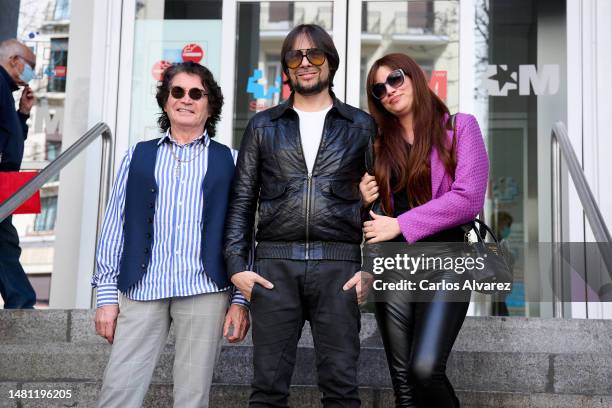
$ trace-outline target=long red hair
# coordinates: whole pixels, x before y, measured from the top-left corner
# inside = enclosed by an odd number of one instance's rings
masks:
[[[389,216],[393,214],[391,198],[394,192],[409,190],[408,199],[411,207],[421,205],[432,199],[431,182],[431,169],[430,156],[432,148],[435,148],[447,172],[453,177],[456,164],[456,142],[454,137],[450,143],[446,132],[450,125],[443,120],[450,112],[445,104],[429,87],[423,70],[411,57],[400,53],[393,53],[380,58],[372,65],[367,78],[368,107],[378,126],[378,135],[374,146],[376,155],[374,170],[378,185],[383,209]],[[414,139],[411,148],[403,137],[403,130],[398,117],[386,110],[378,99],[371,95],[372,86],[376,83],[375,74],[382,65],[392,70],[401,69],[412,80],[413,94],[412,108]],[[392,178],[396,181],[396,185],[391,185]]]

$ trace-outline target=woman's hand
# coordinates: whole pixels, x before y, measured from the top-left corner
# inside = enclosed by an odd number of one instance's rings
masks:
[[[390,240],[401,234],[401,232],[397,218],[390,217],[376,214],[372,211],[369,212],[373,220],[364,222],[364,231],[367,243],[376,243]]]
[[[378,186],[375,177],[370,175],[366,172],[363,176],[359,184],[359,189],[361,194],[363,206],[365,207],[373,203],[377,199],[379,195],[378,190]]]

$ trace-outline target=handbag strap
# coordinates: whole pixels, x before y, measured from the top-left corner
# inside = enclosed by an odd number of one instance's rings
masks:
[[[465,234],[469,234],[473,230],[475,231],[479,241],[483,243],[487,233],[489,233],[495,242],[499,245],[499,241],[496,236],[491,229],[485,222],[480,219],[476,218],[471,222],[461,225],[461,227]],[[456,136],[456,118],[457,114],[455,113],[449,117],[450,122],[453,133],[452,143],[454,143]],[[481,213],[481,216],[485,215]],[[478,227],[475,225],[478,224]]]
[[[479,219],[475,218],[474,220],[468,223],[464,224],[459,227],[463,230],[465,234],[469,234],[473,230],[475,231],[479,242],[484,242],[487,233],[489,234],[497,245],[499,245],[499,241],[497,237],[489,226],[483,221]]]
[[[374,146],[373,139],[371,136],[368,140],[368,145],[365,154],[365,162],[366,170],[370,175],[374,175]]]

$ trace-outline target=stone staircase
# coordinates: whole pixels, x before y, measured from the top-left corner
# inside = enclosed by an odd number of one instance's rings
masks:
[[[448,372],[464,407],[538,407],[565,408],[588,407],[597,408],[612,407],[612,321],[481,317],[467,318],[449,360]],[[0,310],[0,407],[94,407],[101,381],[111,347],[95,335],[92,322],[93,310],[56,310],[10,311]],[[372,408],[393,407],[393,398],[384,354],[374,318],[370,313],[362,316],[361,344],[362,348],[359,377],[363,407]],[[211,408],[246,407],[252,370],[251,361],[252,351],[250,337],[239,345],[225,345],[215,371]],[[294,407],[319,407],[320,396],[317,389],[312,339],[307,325],[300,342],[290,404]],[[173,334],[171,334],[154,374],[153,381],[145,401],[144,407],[172,407],[172,391]],[[71,399],[10,398],[10,390],[44,390],[71,390]]]

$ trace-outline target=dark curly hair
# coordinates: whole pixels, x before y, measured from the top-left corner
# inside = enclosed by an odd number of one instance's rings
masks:
[[[170,93],[170,85],[174,76],[180,73],[196,75],[201,78],[202,85],[208,93],[208,102],[209,116],[205,124],[205,128],[210,138],[215,137],[215,127],[220,118],[224,100],[221,89],[215,80],[210,70],[200,64],[189,61],[187,62],[175,64],[169,67],[164,71],[162,80],[157,87],[156,99],[158,104],[162,111],[157,121],[159,127],[165,132],[170,128],[170,121],[168,116],[164,109]]]

